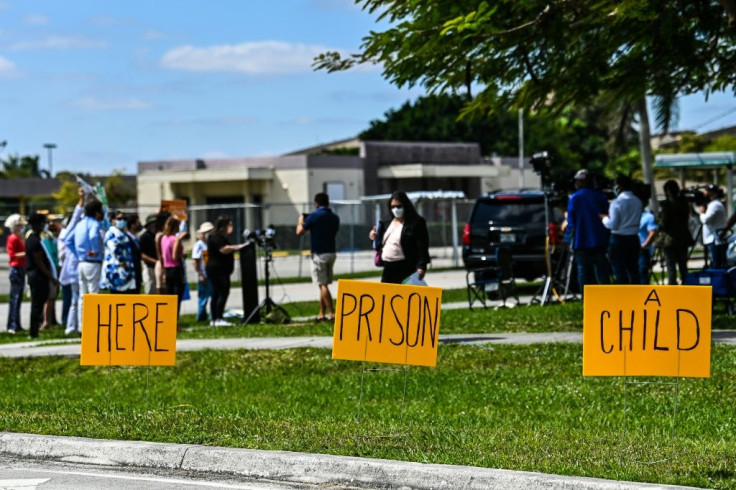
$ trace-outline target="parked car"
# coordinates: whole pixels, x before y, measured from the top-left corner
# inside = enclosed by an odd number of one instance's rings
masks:
[[[545,250],[545,241],[549,225],[551,241],[555,243],[560,241],[560,226],[564,218],[564,203],[559,199],[547,199],[548,217],[545,211],[545,193],[539,190],[494,191],[477,199],[463,231],[463,260],[466,268],[476,268],[495,260],[497,247],[508,246],[512,252],[515,276],[532,280],[546,273]]]

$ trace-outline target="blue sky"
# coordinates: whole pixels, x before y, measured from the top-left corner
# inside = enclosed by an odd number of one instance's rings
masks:
[[[42,167],[49,166],[43,143],[54,142],[53,168],[104,174],[116,169],[134,173],[137,160],[275,155],[324,142],[353,137],[389,109],[421,94],[421,89],[399,90],[382,79],[377,68],[333,74],[311,71],[312,57],[325,50],[356,51],[363,35],[376,28],[373,17],[354,6],[352,0],[282,0],[275,9],[274,2],[258,0],[159,0],[155,1],[43,0],[0,0],[0,139],[9,142],[0,154],[42,154]],[[679,129],[711,130],[736,123],[736,102],[732,94],[715,94],[706,105],[701,95],[682,100]]]

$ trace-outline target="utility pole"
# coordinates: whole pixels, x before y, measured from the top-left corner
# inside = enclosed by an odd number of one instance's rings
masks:
[[[519,109],[518,117],[519,133],[519,161],[518,165],[520,174],[519,175],[519,184],[520,188],[525,188],[524,162],[524,144],[523,121],[523,109]]]
[[[49,179],[53,177],[52,151],[54,149],[58,146],[57,145],[53,143],[46,143],[42,146],[48,150],[49,175]]]

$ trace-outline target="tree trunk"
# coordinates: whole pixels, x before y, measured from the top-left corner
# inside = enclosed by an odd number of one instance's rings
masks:
[[[646,98],[644,95],[639,101],[637,105],[637,111],[639,115],[639,125],[640,151],[642,159],[643,180],[651,186],[651,196],[649,206],[651,212],[657,215],[659,209],[654,179],[652,163],[652,159],[651,136]]]

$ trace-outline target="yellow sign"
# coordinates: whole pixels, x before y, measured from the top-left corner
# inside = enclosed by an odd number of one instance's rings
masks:
[[[81,365],[174,365],[176,361],[177,297],[173,295],[137,295],[85,294],[83,300],[83,309]]]
[[[438,348],[442,289],[434,287],[398,285],[363,281],[339,280],[332,355],[333,359],[340,359],[414,365],[435,366]]]
[[[161,212],[168,212],[175,218],[181,221],[187,220],[187,200],[162,200],[160,204]]]
[[[663,286],[633,285],[629,286],[586,286],[584,297],[583,367],[583,376],[643,376],[710,377],[710,369],[712,288],[698,286]]]

